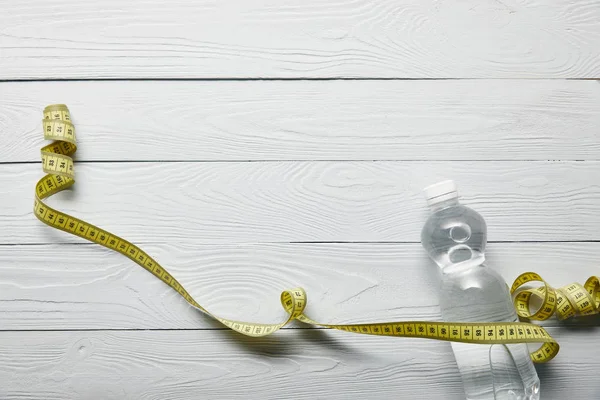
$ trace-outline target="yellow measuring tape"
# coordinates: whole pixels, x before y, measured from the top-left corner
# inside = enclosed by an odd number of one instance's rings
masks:
[[[49,105],[44,110],[43,128],[45,139],[55,141],[41,149],[43,171],[48,174],[36,183],[34,210],[36,217],[48,225],[96,243],[126,256],[164,282],[181,295],[189,304],[220,322],[231,329],[248,336],[259,337],[271,334],[295,319],[305,323],[349,332],[385,336],[414,337],[458,342],[483,344],[542,343],[541,347],[530,355],[533,361],[538,363],[547,362],[559,352],[559,345],[544,328],[528,322],[486,322],[474,323],[452,322],[408,321],[336,325],[319,323],[304,315],[307,298],[305,291],[300,287],[283,291],[280,296],[281,304],[289,315],[286,321],[276,324],[265,324],[224,319],[213,314],[200,305],[170,273],[149,255],[137,246],[122,238],[77,218],[66,214],[48,206],[42,200],[74,184],[74,164],[71,156],[76,150],[75,128],[71,121],[69,110],[64,104]],[[588,315],[600,312],[600,278],[590,277],[583,286],[577,283],[558,289],[551,288],[537,273],[527,272],[517,278],[511,288],[517,313],[522,320],[546,320],[555,313],[560,320],[577,315]],[[541,282],[544,286],[518,291],[521,286],[531,282]],[[533,298],[542,304],[534,312],[529,311]]]

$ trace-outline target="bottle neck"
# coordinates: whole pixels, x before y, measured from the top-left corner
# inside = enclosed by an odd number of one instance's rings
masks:
[[[430,208],[432,212],[436,212],[443,209],[459,205],[459,201],[457,197],[439,202],[438,203],[430,204]]]

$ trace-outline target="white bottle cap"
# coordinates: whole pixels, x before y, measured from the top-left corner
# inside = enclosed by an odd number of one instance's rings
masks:
[[[458,198],[458,194],[456,184],[451,180],[447,180],[428,186],[424,190],[428,205],[431,206],[441,202],[456,198]]]

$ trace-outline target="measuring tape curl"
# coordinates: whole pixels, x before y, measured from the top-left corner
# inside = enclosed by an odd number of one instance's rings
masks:
[[[316,322],[304,314],[308,296],[301,287],[283,291],[280,297],[281,304],[288,314],[286,321],[276,324],[268,324],[238,321],[218,317],[200,305],[170,273],[149,255],[137,246],[118,236],[46,205],[42,200],[74,184],[74,163],[71,157],[76,151],[75,129],[67,106],[58,103],[44,108],[43,130],[45,139],[55,141],[41,149],[42,167],[46,175],[37,182],[35,190],[34,213],[38,219],[52,227],[83,238],[124,255],[164,282],[183,297],[189,304],[233,330],[248,336],[257,337],[269,335],[280,329],[294,319],[305,323],[350,332],[383,336],[411,337],[480,344],[542,343],[541,347],[529,355],[535,363],[547,362],[559,352],[559,345],[544,328],[528,322],[449,322],[407,321],[335,325]],[[556,312],[559,320],[578,315],[588,315],[600,312],[600,279],[592,276],[583,286],[576,283],[559,289],[552,289],[537,273],[527,272],[517,278],[511,289],[519,317],[523,320],[546,320]],[[538,288],[519,290],[524,284],[538,281],[544,285]],[[530,312],[534,299],[541,304],[535,312]]]

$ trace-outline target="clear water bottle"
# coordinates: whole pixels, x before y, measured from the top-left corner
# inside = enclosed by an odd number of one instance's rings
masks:
[[[441,301],[442,318],[447,321],[462,322],[484,322],[517,321],[517,315],[513,306],[507,284],[501,276],[485,264],[485,248],[487,240],[486,223],[479,213],[459,203],[457,190],[453,181],[445,181],[425,188],[425,194],[432,213],[422,230],[421,241],[430,256],[442,270]],[[505,400],[538,400],[540,387],[536,371],[530,358],[526,344],[490,345],[459,343],[452,342],[452,347],[463,382],[467,400]]]

